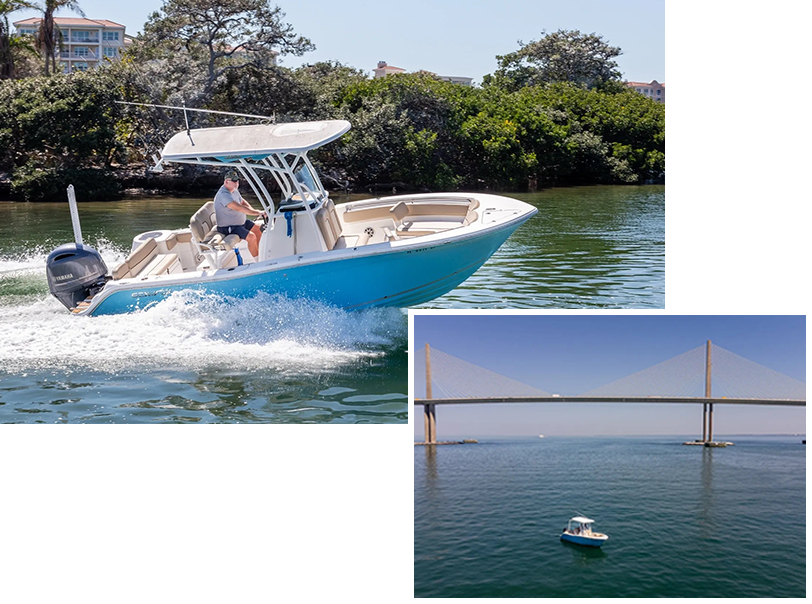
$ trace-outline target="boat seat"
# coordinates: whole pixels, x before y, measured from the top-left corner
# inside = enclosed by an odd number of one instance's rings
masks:
[[[174,249],[176,245],[191,242],[192,237],[191,232],[181,232],[179,233],[173,233],[166,239],[165,243],[167,251],[170,252]]]
[[[473,200],[473,202],[461,203],[415,202],[410,204],[408,208],[408,213],[409,217],[435,216],[464,217],[471,208],[474,203],[478,206],[478,201]]]
[[[157,254],[157,244],[154,238],[149,238],[141,244],[120,264],[112,271],[112,278],[115,280],[135,277],[150,263]]]
[[[197,244],[201,251],[212,250],[229,250],[234,248],[240,242],[240,238],[237,234],[232,234],[225,237],[217,231],[216,217],[214,205],[214,201],[209,201],[200,208],[190,219],[190,229],[193,241]]]
[[[395,220],[397,237],[412,237],[428,235],[459,226],[467,226],[478,220],[478,213],[474,210],[479,207],[479,200],[473,199],[464,203],[441,203],[433,202],[425,203],[415,202],[408,205],[401,201],[389,211]]]
[[[398,203],[389,210],[389,211],[395,221],[396,224],[402,222],[404,218],[410,214],[410,209],[403,200]]]
[[[173,273],[181,272],[178,256],[175,252],[168,254],[158,254],[146,268],[144,272],[145,276],[152,276],[165,275]]]
[[[189,243],[192,241],[192,236],[191,232],[178,232],[174,237],[178,244]]]
[[[381,207],[364,208],[366,207],[355,208],[349,207],[345,209],[343,216],[344,222],[348,223],[369,221],[388,218],[392,217],[389,206],[379,206]]]
[[[326,247],[328,251],[334,249],[336,244],[341,236],[342,228],[336,212],[334,203],[331,199],[327,199],[316,214],[316,221],[321,231]]]

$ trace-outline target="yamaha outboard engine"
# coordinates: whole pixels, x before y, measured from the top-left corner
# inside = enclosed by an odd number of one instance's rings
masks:
[[[46,269],[48,284],[51,293],[70,310],[76,307],[78,303],[90,296],[94,295],[103,287],[107,280],[107,268],[100,254],[93,248],[77,243],[68,243],[60,246],[51,252],[47,260]]]

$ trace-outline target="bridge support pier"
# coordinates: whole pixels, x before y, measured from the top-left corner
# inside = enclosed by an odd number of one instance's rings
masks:
[[[702,434],[701,439],[703,443],[707,440],[706,436],[707,432],[707,403],[703,403],[702,428]]]
[[[436,405],[432,404],[424,404],[424,436],[426,444],[434,444],[437,442],[436,435]],[[430,347],[427,342],[425,346],[426,356],[426,399],[432,399],[432,385],[430,355]]]
[[[703,406],[703,442],[707,442],[712,441],[712,423],[713,405],[705,403]],[[706,373],[705,394],[705,398],[711,398],[711,370],[712,366],[711,359],[711,341],[708,339],[706,350]],[[706,434],[706,423],[708,427],[708,430]]]
[[[424,407],[424,425],[425,443],[430,444],[436,444],[436,405],[432,404],[426,404]]]

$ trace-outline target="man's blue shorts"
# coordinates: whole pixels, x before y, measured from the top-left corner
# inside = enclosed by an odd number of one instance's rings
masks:
[[[218,226],[217,229],[222,235],[226,236],[230,234],[235,234],[239,235],[240,239],[244,240],[254,225],[253,221],[247,219],[243,225],[231,226]]]

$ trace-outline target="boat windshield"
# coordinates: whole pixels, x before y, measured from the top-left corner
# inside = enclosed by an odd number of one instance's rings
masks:
[[[318,197],[319,195],[320,188],[316,181],[314,176],[307,165],[306,163],[301,163],[294,169],[294,175],[297,181],[305,186],[307,190]]]

